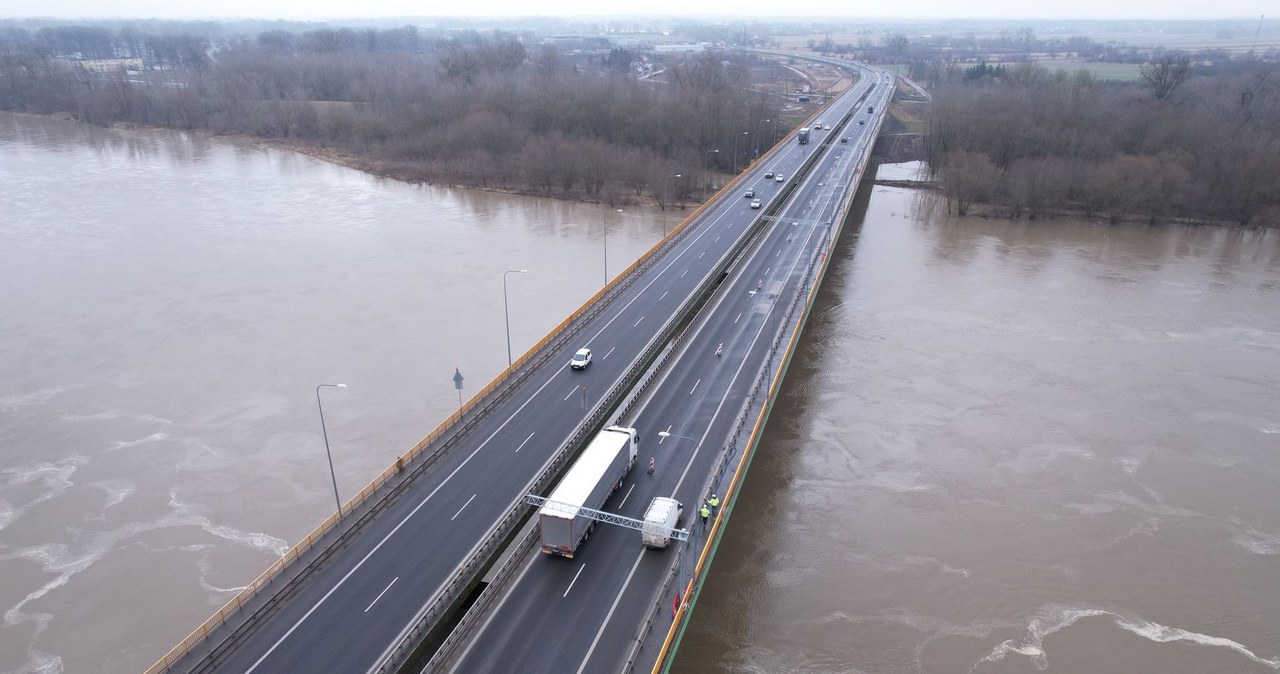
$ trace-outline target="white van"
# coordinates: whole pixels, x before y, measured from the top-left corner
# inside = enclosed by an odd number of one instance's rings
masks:
[[[683,510],[682,504],[675,499],[664,497],[655,497],[651,502],[644,516],[644,524],[641,531],[642,541],[647,547],[661,549],[668,547],[671,539],[670,533],[679,525]]]

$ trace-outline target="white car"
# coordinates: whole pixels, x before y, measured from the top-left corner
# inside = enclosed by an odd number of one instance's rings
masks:
[[[777,173],[775,179],[778,183],[785,182],[785,178],[783,174],[779,173]]]
[[[753,209],[757,209],[761,208],[762,203],[760,199],[754,199],[749,206]]]
[[[585,369],[592,361],[592,351],[588,348],[581,348],[575,353],[570,362],[571,369]]]

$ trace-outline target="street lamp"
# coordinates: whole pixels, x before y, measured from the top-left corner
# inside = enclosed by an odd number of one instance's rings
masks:
[[[696,443],[701,442],[697,439],[692,437],[675,434],[668,431],[660,431],[656,434],[663,438],[670,437],[675,437],[692,441]]]
[[[734,135],[734,147],[733,168],[733,172],[735,175],[738,173],[737,162],[738,153],[737,152],[738,142],[741,136],[746,135],[750,135],[748,131],[744,131]]]
[[[602,239],[604,258],[604,264],[605,280],[604,285],[607,286],[609,281],[609,276],[607,266],[607,220],[602,222]],[[623,213],[623,209],[616,209],[616,212]]]
[[[663,201],[663,213],[664,235],[664,239],[667,233],[667,218],[666,213],[667,189],[668,180],[671,178],[682,178],[681,174],[676,174],[672,175],[666,176],[667,180],[664,180],[663,185],[664,192]]]
[[[507,293],[507,274],[512,273],[528,273],[524,268],[519,270],[507,270],[503,272],[504,315],[506,326],[507,347],[509,360],[509,368],[512,364],[511,341],[510,337],[509,316]]]
[[[325,425],[320,395],[320,388],[325,387],[346,388],[347,384],[339,384],[321,383],[316,388],[316,397],[319,410],[322,429],[331,476],[338,513],[341,514],[341,504],[336,483],[336,476],[334,471],[329,443],[327,437],[327,430]]]
[[[704,153],[703,169],[704,177],[704,183],[703,185],[705,191],[709,183],[707,171],[707,156],[712,153],[718,153],[721,151],[718,149],[713,149],[705,152]]]

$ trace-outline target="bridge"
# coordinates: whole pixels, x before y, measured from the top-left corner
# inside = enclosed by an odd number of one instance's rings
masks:
[[[816,131],[809,145],[784,139],[500,375],[147,672],[338,672],[461,671],[610,671],[664,667],[687,620],[762,428],[836,241],[892,92],[891,77],[859,65],[860,80],[815,115],[835,128]],[[654,475],[635,470],[603,509],[634,520],[654,496],[671,496],[685,503],[689,540],[662,551],[644,551],[634,530],[600,526],[573,561],[537,554],[537,527],[525,497],[546,494],[576,453],[604,424],[623,423],[639,429],[641,461],[655,457]],[[713,491],[723,495],[723,506],[708,524],[690,522],[701,500]],[[566,367],[572,352],[589,345],[597,359],[583,371]],[[741,195],[750,186],[763,204],[757,210]]]

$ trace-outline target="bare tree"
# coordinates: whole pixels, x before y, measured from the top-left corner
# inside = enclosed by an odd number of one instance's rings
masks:
[[[949,210],[954,203],[957,215],[966,216],[973,204],[988,201],[994,192],[998,177],[995,165],[986,154],[974,152],[957,152],[948,157],[939,176],[945,193]]]
[[[1170,53],[1154,59],[1148,63],[1142,64],[1139,68],[1140,75],[1143,80],[1151,89],[1154,96],[1157,100],[1164,100],[1174,95],[1181,86],[1191,77],[1191,63],[1189,57],[1184,54]]]

